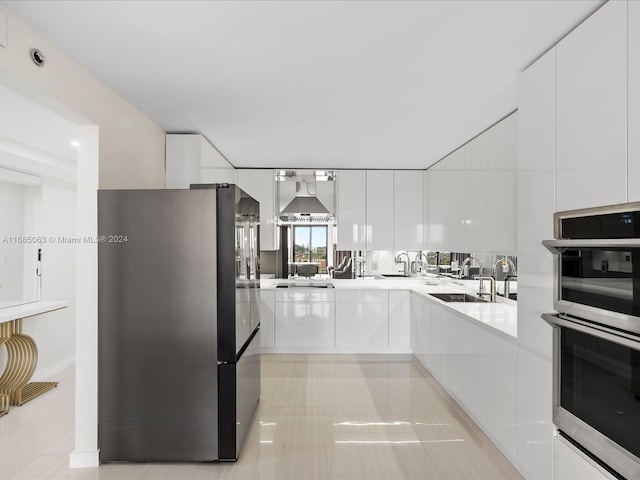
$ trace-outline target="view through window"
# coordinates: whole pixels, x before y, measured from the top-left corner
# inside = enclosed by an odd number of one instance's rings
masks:
[[[320,273],[326,273],[327,261],[327,226],[299,226],[296,225],[293,232],[294,236],[294,259],[295,263],[304,262],[318,263]]]

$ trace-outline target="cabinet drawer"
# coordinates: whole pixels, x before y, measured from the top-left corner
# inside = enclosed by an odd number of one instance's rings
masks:
[[[313,302],[308,303],[296,302],[281,303],[275,304],[275,343],[276,347],[335,347],[335,303]]]
[[[336,291],[336,301],[341,302],[347,301],[368,302],[388,302],[388,291],[384,290],[366,290],[354,289],[352,290],[340,290]]]
[[[335,294],[334,290],[324,289],[301,289],[296,288],[292,289],[279,289],[275,291],[275,302],[331,302],[335,301]]]
[[[371,348],[388,346],[389,333],[388,312],[386,308],[380,308],[380,303],[370,302],[338,302],[336,305],[336,345],[340,347],[367,347]]]

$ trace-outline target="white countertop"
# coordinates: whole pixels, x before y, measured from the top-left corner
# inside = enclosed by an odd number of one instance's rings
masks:
[[[413,278],[364,279],[299,279],[262,279],[260,283],[261,287],[266,290],[274,290],[279,283],[298,283],[307,284],[331,282],[336,290],[349,289],[360,289],[407,290],[423,296],[425,298],[446,308],[451,311],[474,320],[482,326],[491,330],[496,330],[508,338],[517,339],[517,302],[500,298],[495,303],[485,302],[472,303],[446,302],[428,294],[433,293],[477,293],[478,281],[474,280],[461,281],[444,278]]]
[[[24,318],[68,307],[69,303],[66,301],[52,301],[38,301],[15,306],[12,307],[0,308],[0,323],[3,323],[21,318]]]

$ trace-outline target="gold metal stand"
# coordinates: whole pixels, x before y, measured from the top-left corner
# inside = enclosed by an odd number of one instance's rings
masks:
[[[0,416],[9,412],[9,405],[21,405],[49,390],[57,386],[58,382],[38,382],[28,383],[34,373],[37,362],[37,346],[32,338],[22,333],[22,319],[16,319],[0,324],[0,346],[4,345],[7,349],[8,355],[6,367],[0,378]]]

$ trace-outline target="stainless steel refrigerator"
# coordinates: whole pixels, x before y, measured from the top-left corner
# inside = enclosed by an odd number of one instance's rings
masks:
[[[99,383],[99,445],[101,461],[235,461],[260,396],[259,285],[259,203],[235,185],[216,185],[194,185],[188,190],[103,190],[98,192],[99,270]]]

